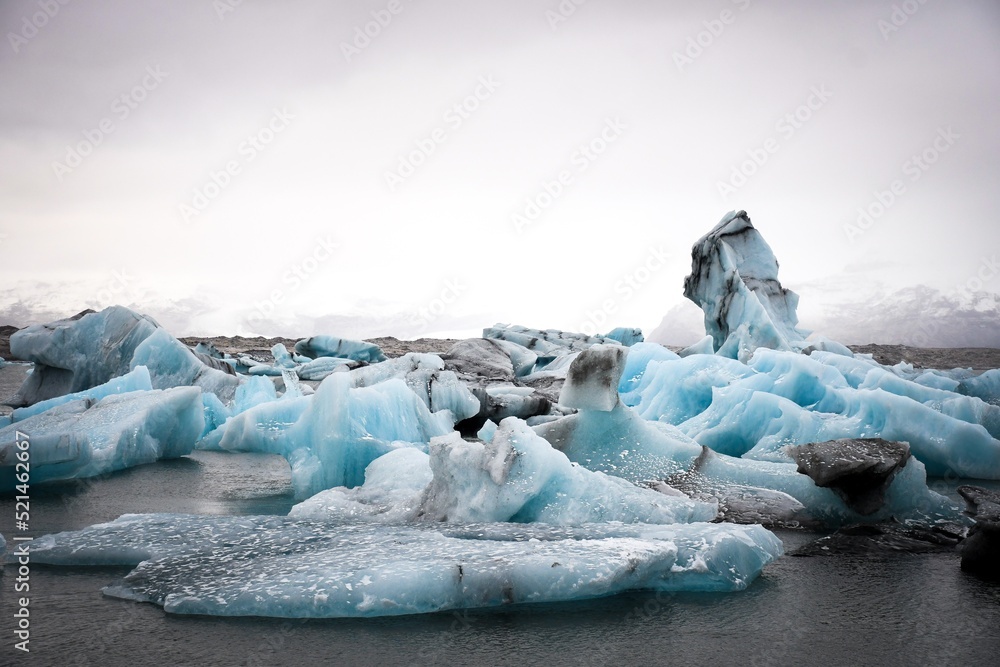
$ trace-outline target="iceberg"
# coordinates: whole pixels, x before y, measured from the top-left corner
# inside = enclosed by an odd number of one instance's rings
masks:
[[[264,403],[235,416],[225,424],[219,447],[231,451],[248,451],[278,454],[289,460],[296,497],[307,498],[323,490],[339,486],[354,487],[363,484],[365,468],[378,457],[400,447],[426,446],[432,437],[452,432],[454,417],[449,409],[431,413],[427,406],[402,379],[391,378],[366,387],[355,387],[350,373],[337,373],[324,380],[313,395]]]
[[[603,338],[610,339],[618,342],[625,346],[630,347],[638,343],[642,343],[644,339],[641,329],[637,328],[633,328],[619,327],[604,335]]]
[[[34,369],[10,402],[11,407],[25,407],[40,401],[92,388],[131,371],[132,355],[140,343],[159,329],[159,325],[151,318],[120,306],[113,306],[99,312],[87,311],[74,317],[45,324],[30,326],[13,333],[10,338],[11,354],[19,359],[34,362]]]
[[[602,336],[592,336],[581,333],[568,332],[551,329],[547,330],[532,329],[518,325],[509,325],[499,323],[483,330],[483,338],[507,341],[517,344],[539,355],[558,355],[573,351],[580,351],[594,345],[609,344],[621,344],[616,340]]]
[[[831,353],[815,352],[809,356],[759,348],[747,366],[731,360],[723,365],[714,356],[696,355],[677,362],[651,362],[637,391],[642,396],[637,408],[642,417],[669,422],[700,443],[724,454],[765,460],[790,461],[785,447],[845,438],[878,438],[909,443],[913,455],[933,474],[1000,480],[1000,442],[990,434],[998,428],[996,408],[977,399],[922,386],[879,371],[877,382],[865,382],[873,368],[862,361],[866,373],[858,373],[855,360]]]
[[[146,366],[149,370],[154,388],[159,389],[181,386],[196,386],[204,390],[215,394],[224,402],[231,400],[235,393],[239,380],[233,367],[226,363],[208,356],[199,355],[171,335],[165,329],[157,329],[136,347],[129,367]]]
[[[348,359],[331,357],[320,357],[320,358],[310,361],[299,366],[297,370],[298,377],[302,380],[311,381],[320,381],[324,379],[332,373],[348,371],[358,366],[357,362]]]
[[[295,344],[294,349],[297,354],[313,359],[324,357],[330,357],[343,358],[359,362],[374,363],[385,361],[386,357],[377,345],[362,341],[357,341],[326,335],[320,335],[300,340]]]
[[[927,487],[925,465],[910,457],[896,470],[884,491],[882,504],[867,514],[848,504],[834,489],[821,487],[807,474],[800,472],[791,455],[779,447],[788,431],[798,428],[809,434],[808,423],[793,415],[784,420],[766,404],[784,401],[788,410],[803,410],[789,400],[760,391],[722,402],[715,398],[727,389],[712,388],[717,375],[755,377],[753,371],[738,361],[711,355],[699,355],[712,371],[697,380],[709,388],[680,408],[688,410],[691,403],[709,402],[704,414],[717,410],[719,420],[738,414],[724,423],[734,434],[726,441],[711,430],[690,429],[695,436],[667,422],[646,420],[636,411],[619,402],[610,410],[583,408],[576,414],[535,426],[534,431],[575,462],[591,470],[621,477],[633,483],[666,490],[660,484],[683,492],[695,499],[719,501],[721,515],[728,520],[788,525],[831,526],[895,519],[927,522],[960,520],[959,508]],[[759,446],[755,438],[762,423],[773,424],[777,432],[772,440],[777,452],[774,460],[752,460],[714,451],[707,446],[739,442]],[[661,368],[677,369],[697,367],[698,359],[694,356],[678,360],[650,361],[640,381],[647,391],[673,389],[675,382],[658,376]],[[564,392],[579,383],[581,387],[570,391],[588,395],[587,403],[594,406],[599,389],[586,381],[586,373],[571,373]],[[574,364],[582,368],[596,366],[588,357],[599,356],[623,364],[611,347],[594,347],[580,354]],[[600,402],[610,404],[615,385],[599,384],[607,394]],[[830,460],[854,456],[849,449],[836,450]],[[686,428],[703,414],[681,424]],[[797,359],[809,359],[798,354],[785,353]],[[755,399],[765,405],[751,405]]]
[[[517,418],[504,419],[488,443],[464,440],[456,433],[431,439],[429,455],[413,448],[395,450],[373,461],[366,470],[364,485],[353,489],[339,488],[324,491],[293,508],[289,516],[346,522],[359,520],[389,522],[414,521],[545,523],[551,525],[578,525],[597,522],[652,523],[659,524],[714,520],[717,509],[715,503],[695,502],[679,493],[671,496],[575,465]]]
[[[75,393],[67,394],[35,403],[30,406],[15,409],[12,414],[12,422],[18,422],[63,404],[82,399],[91,402],[95,402],[107,396],[137,391],[149,390],[153,389],[148,370],[143,366],[138,366],[127,374],[112,379],[101,385]]]
[[[778,263],[771,249],[753,225],[745,211],[729,213],[692,247],[692,273],[684,279],[684,295],[703,310],[706,332],[712,337],[715,353],[732,358],[746,359],[758,347],[786,350],[800,351],[808,345],[805,340],[809,333],[797,328],[797,294],[782,287],[778,279]]]
[[[284,517],[213,517],[186,515],[129,515],[79,531],[39,537],[32,544],[32,562],[53,565],[128,565],[136,568],[119,583],[103,589],[108,596],[160,605],[167,613],[298,618],[367,617],[424,613],[520,603],[539,603],[595,598],[632,590],[729,592],[744,590],[767,565],[782,554],[781,542],[763,527],[703,523],[659,526],[591,524],[574,528],[494,523],[447,526],[428,524],[397,526],[370,524],[343,525]]]
[[[164,390],[136,391],[106,396],[95,402],[87,398],[73,400],[0,429],[0,490],[14,489],[16,456],[20,442],[28,441],[30,453],[30,484],[55,480],[90,477],[166,458],[176,458],[190,453],[204,428],[204,413],[200,390],[191,386]]]

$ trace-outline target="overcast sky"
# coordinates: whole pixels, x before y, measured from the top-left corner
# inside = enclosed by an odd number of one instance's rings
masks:
[[[590,332],[625,325],[651,329],[681,297],[692,244],[731,209],[745,209],[776,252],[785,286],[874,281],[898,288],[921,283],[946,291],[962,285],[1000,293],[1000,276],[984,269],[1000,250],[997,198],[1000,173],[1000,6],[995,2],[827,2],[592,0],[420,1],[108,0],[5,0],[0,3],[0,292],[5,304],[42,298],[71,311],[123,302],[156,312],[178,302],[194,313],[183,333],[312,334],[303,326],[340,326],[352,335],[469,333],[498,321]],[[859,207],[873,214],[858,224]]]

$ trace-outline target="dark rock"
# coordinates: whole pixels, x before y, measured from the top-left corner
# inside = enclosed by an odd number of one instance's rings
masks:
[[[788,452],[798,464],[798,472],[810,476],[818,486],[832,489],[853,510],[864,516],[876,513],[884,505],[884,495],[896,473],[904,466],[910,457],[909,444],[876,439],[840,439],[788,448]]]
[[[13,359],[10,349],[9,342],[10,336],[16,332],[19,328],[12,326],[5,325],[0,327],[0,359],[9,360]]]
[[[873,555],[889,552],[897,552],[915,554],[953,551],[964,535],[965,529],[961,526],[950,524],[921,527],[905,526],[893,523],[852,525],[845,527],[832,534],[798,548],[789,555],[801,557],[841,555]]]
[[[968,538],[961,545],[963,570],[1000,580],[1000,492],[967,485],[958,487],[957,491],[966,500],[968,514],[975,520],[974,526],[970,529]]]

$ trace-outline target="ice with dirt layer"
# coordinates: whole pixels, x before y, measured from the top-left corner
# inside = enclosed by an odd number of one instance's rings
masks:
[[[805,340],[810,333],[797,328],[797,294],[782,287],[778,279],[778,263],[770,247],[754,227],[745,211],[735,211],[729,213],[692,247],[692,269],[684,284],[684,295],[703,310],[706,333],[713,338],[714,352],[732,358],[746,359],[758,347],[799,351],[809,346]]]
[[[356,341],[329,335],[319,335],[297,341],[293,349],[298,354],[313,359],[324,357],[333,357],[368,363],[377,363],[387,360],[382,351],[377,345],[363,341]]]
[[[483,338],[488,339],[504,340],[524,347],[541,356],[557,356],[569,352],[583,350],[593,345],[608,344],[621,344],[617,340],[601,336],[593,336],[581,333],[568,332],[551,329],[547,330],[532,329],[518,325],[497,324],[483,330]]]
[[[91,477],[167,458],[176,458],[190,453],[203,430],[204,418],[200,389],[192,387],[179,387],[166,390],[136,391],[106,396],[96,401],[84,398],[65,403],[0,429],[0,489],[9,490],[14,488],[17,453],[24,447],[18,443],[27,440],[30,451],[30,484],[48,481]]]
[[[38,537],[32,545],[32,562],[51,565],[127,565],[136,567],[123,580],[104,589],[105,595],[161,605],[167,613],[298,618],[367,617],[423,613],[521,603],[541,603],[595,598],[633,590],[728,592],[746,589],[766,565],[782,554],[781,540],[762,527],[704,523],[663,525],[590,524],[577,527],[499,523],[468,524],[354,525],[271,516],[216,517],[160,514],[127,516],[79,531]]]
[[[716,503],[693,501],[681,494],[668,495],[573,464],[517,418],[505,418],[488,443],[463,440],[456,432],[430,440],[429,455],[412,448],[397,449],[373,461],[366,471],[364,485],[353,489],[337,488],[324,491],[294,507],[289,516],[344,521],[361,520],[387,522],[413,521],[482,522],[502,521],[572,525],[611,521],[629,523],[684,523],[713,520],[718,512]]]

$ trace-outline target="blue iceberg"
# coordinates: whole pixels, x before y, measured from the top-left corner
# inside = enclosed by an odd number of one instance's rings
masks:
[[[552,525],[575,525],[610,521],[630,523],[683,523],[714,520],[717,510],[715,502],[694,502],[682,494],[668,495],[575,465],[517,418],[505,419],[488,443],[464,440],[456,433],[432,439],[428,455],[413,447],[395,450],[373,461],[366,471],[364,485],[353,489],[339,488],[327,490],[294,507],[289,516],[345,521],[364,520],[387,522],[414,521],[546,523]]]
[[[32,562],[53,565],[128,565],[136,567],[124,580],[103,590],[109,596],[161,605],[167,613],[302,618],[368,617],[424,613],[456,609],[595,598],[632,590],[687,591],[737,591],[745,589],[767,565],[782,554],[781,542],[763,527],[704,523],[661,526],[592,524],[573,528],[495,523],[446,526],[425,524],[402,526],[370,524],[343,525],[283,517],[212,517],[185,515],[126,515],[112,522],[36,539],[32,547]]]
[[[23,360],[34,362],[35,368],[11,401],[13,407],[25,407],[43,400],[81,391],[103,384],[115,377],[126,374],[131,368],[132,356],[137,346],[160,327],[153,319],[120,306],[112,306],[98,313],[88,311],[75,317],[46,324],[30,326],[15,332],[10,339],[11,355]]]
[[[342,358],[360,362],[373,363],[385,361],[386,357],[377,345],[363,341],[356,341],[329,335],[320,335],[300,340],[295,344],[294,349],[297,354],[313,359],[324,357]]]
[[[17,455],[20,442],[27,441],[30,452],[30,483],[35,484],[47,481],[90,477],[166,458],[176,458],[190,453],[204,426],[203,406],[199,389],[191,387],[180,387],[167,390],[136,391],[109,395],[94,402],[89,397],[73,400],[0,429],[0,490],[14,489]]]

